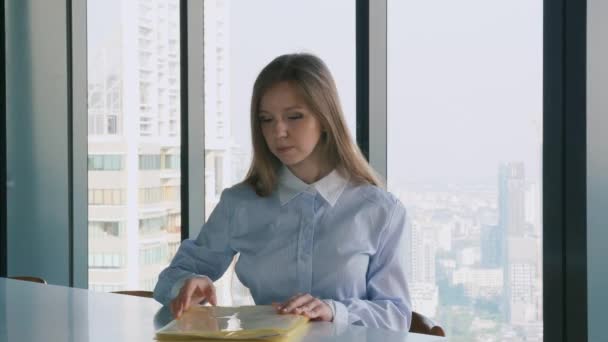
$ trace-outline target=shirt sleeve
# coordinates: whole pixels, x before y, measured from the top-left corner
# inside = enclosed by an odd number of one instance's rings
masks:
[[[207,276],[214,282],[221,277],[228,267],[235,253],[230,246],[231,209],[233,207],[228,198],[227,190],[224,190],[218,204],[211,214],[208,220],[203,226],[197,238],[184,240],[181,244],[176,254],[168,267],[161,272],[154,290],[154,298],[165,306],[177,295],[183,284],[188,278]]]
[[[334,323],[339,324],[352,324],[389,329],[393,330],[408,331],[411,323],[412,311],[412,306],[406,278],[406,271],[408,259],[406,254],[408,239],[406,220],[406,212],[401,202],[397,201],[391,212],[388,223],[382,233],[377,251],[370,259],[367,275],[367,299],[328,300],[334,314]]]

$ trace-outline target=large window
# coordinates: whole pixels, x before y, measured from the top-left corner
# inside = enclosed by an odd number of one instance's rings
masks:
[[[154,287],[159,272],[168,265],[180,241],[181,224],[180,189],[180,115],[179,0],[87,0],[88,76],[89,251],[89,287],[94,290],[109,291],[129,289],[150,290]]]
[[[250,109],[251,92],[255,78],[262,68],[274,58],[284,53],[305,52],[314,53],[326,62],[336,80],[347,122],[354,139],[356,118],[355,107],[356,77],[355,68],[355,0],[318,0],[302,2],[278,0],[205,0],[204,5],[204,67],[205,83],[204,88],[205,144],[205,213],[207,218],[216,205],[223,190],[243,180],[251,162]],[[232,267],[216,285],[219,290],[220,302],[237,304],[248,303],[247,292],[233,275]]]
[[[542,1],[412,1],[390,0],[388,4],[388,92],[387,173],[388,187],[407,207],[411,234],[409,280],[415,310],[438,320],[446,329],[451,341],[541,341],[543,335],[541,175],[542,117]]]

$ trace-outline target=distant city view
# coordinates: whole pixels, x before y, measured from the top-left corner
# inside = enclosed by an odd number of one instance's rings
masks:
[[[540,256],[542,239],[539,188],[537,183],[526,181],[523,164],[515,162],[501,165],[497,170],[497,181],[495,186],[486,185],[446,186],[412,184],[404,187],[404,191],[396,193],[408,210],[411,249],[409,253],[411,262],[410,277],[410,290],[415,310],[435,319],[446,327],[452,341],[542,341],[542,260]]]
[[[403,202],[407,210],[408,250],[404,251],[410,258],[407,272],[414,310],[438,321],[445,329],[451,341],[543,341],[541,133],[541,48],[542,7],[538,2],[489,5],[467,0],[454,10],[464,16],[469,7],[481,11],[467,20],[441,11],[432,17],[428,5],[389,0],[387,188]],[[89,288],[99,291],[152,290],[162,269],[168,265],[179,246],[181,236],[180,69],[179,0],[88,0]],[[279,54],[300,51],[313,52],[325,60],[336,78],[349,128],[355,133],[355,1],[345,0],[300,2],[300,18],[278,15],[295,4],[284,0],[204,0],[204,94],[204,102],[205,218],[213,211],[223,190],[243,180],[251,161],[249,105],[253,80],[264,65]],[[248,290],[237,280],[233,264],[216,284],[220,305],[254,304]],[[506,39],[495,46],[473,43],[494,34]],[[514,61],[518,55],[520,66],[494,73],[494,69]],[[511,19],[519,18],[522,27],[510,36]],[[316,17],[314,27],[306,26],[312,16]]]

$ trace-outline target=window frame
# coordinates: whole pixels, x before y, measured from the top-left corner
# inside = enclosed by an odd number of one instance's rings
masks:
[[[570,341],[587,339],[587,303],[586,150],[586,37],[587,33],[586,0],[544,0],[543,135],[543,183],[550,186],[543,186],[543,240],[544,324],[545,340]],[[68,117],[71,124],[68,129],[69,197],[69,286],[88,288],[88,240],[87,225],[87,118],[73,113],[86,113],[86,0],[66,0],[68,66]],[[202,89],[202,27],[203,9],[201,0],[180,0],[181,100],[181,204],[182,238],[195,237],[203,223],[204,213],[198,208],[204,208],[204,147],[201,143],[204,127]],[[357,0],[357,63],[357,140],[361,149],[381,175],[386,175],[386,1]],[[6,87],[5,28],[3,28],[0,47],[0,60],[3,76],[0,82],[0,185],[0,276],[7,276],[7,242]],[[0,19],[5,22],[5,0],[0,7]]]
[[[586,107],[587,49],[587,0],[544,0],[543,79],[543,250],[544,340],[549,341],[584,341],[588,340],[587,259],[587,154]]]
[[[88,108],[87,59],[87,0],[66,0],[66,22],[68,82],[68,120],[71,124],[68,128],[68,177],[69,239],[68,243],[69,253],[69,286],[87,289],[88,285],[89,260],[88,249],[88,148],[88,115],[74,115],[74,113],[87,113]]]
[[[205,190],[204,171],[205,167],[204,152],[204,131],[205,127],[204,118],[204,88],[203,19],[203,1],[197,0],[180,0],[179,6],[180,20],[180,28],[181,93],[181,146],[180,155],[181,189],[180,193],[181,201],[181,239],[196,238],[204,222],[205,208],[205,202],[204,198]]]
[[[0,23],[2,30],[0,37],[0,72],[1,76],[0,81],[0,277],[7,277],[7,197],[7,168],[6,157],[7,152],[6,121],[7,117],[6,112],[6,77],[5,38],[6,33],[5,24],[5,0],[0,0]]]
[[[586,57],[587,0],[543,0],[543,185],[542,195],[543,205],[543,325],[545,341],[586,341],[588,336],[587,283],[587,255],[586,118]],[[369,57],[369,69],[358,68],[358,72],[369,72],[369,75],[357,75],[357,80],[369,80],[369,84],[360,86],[367,90],[363,95],[369,95],[369,117],[360,118],[358,105],[357,130],[364,134],[358,140],[363,151],[370,151],[369,162],[382,176],[386,177],[386,103],[376,107],[373,102],[375,97],[386,99],[386,68],[381,68],[386,61],[386,44],[383,53],[373,49],[356,52],[364,54],[361,59]],[[368,38],[367,47],[375,41],[379,44],[386,42],[386,1],[358,0],[357,9],[368,13],[357,13],[357,29],[369,29],[369,35],[361,34],[362,39]],[[384,143],[374,146],[374,134]],[[383,90],[384,94],[373,93],[373,90]],[[380,71],[384,75],[374,75],[375,70]],[[360,18],[364,23],[368,19],[370,24],[359,23]],[[369,134],[369,141],[364,137]]]

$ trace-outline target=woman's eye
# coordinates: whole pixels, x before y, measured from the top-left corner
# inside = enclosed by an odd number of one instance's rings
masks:
[[[291,120],[295,120],[300,119],[304,116],[303,115],[298,113],[299,114],[293,114],[288,116],[288,118]]]
[[[272,118],[264,117],[260,117],[260,122],[264,123],[271,122],[272,120]]]

